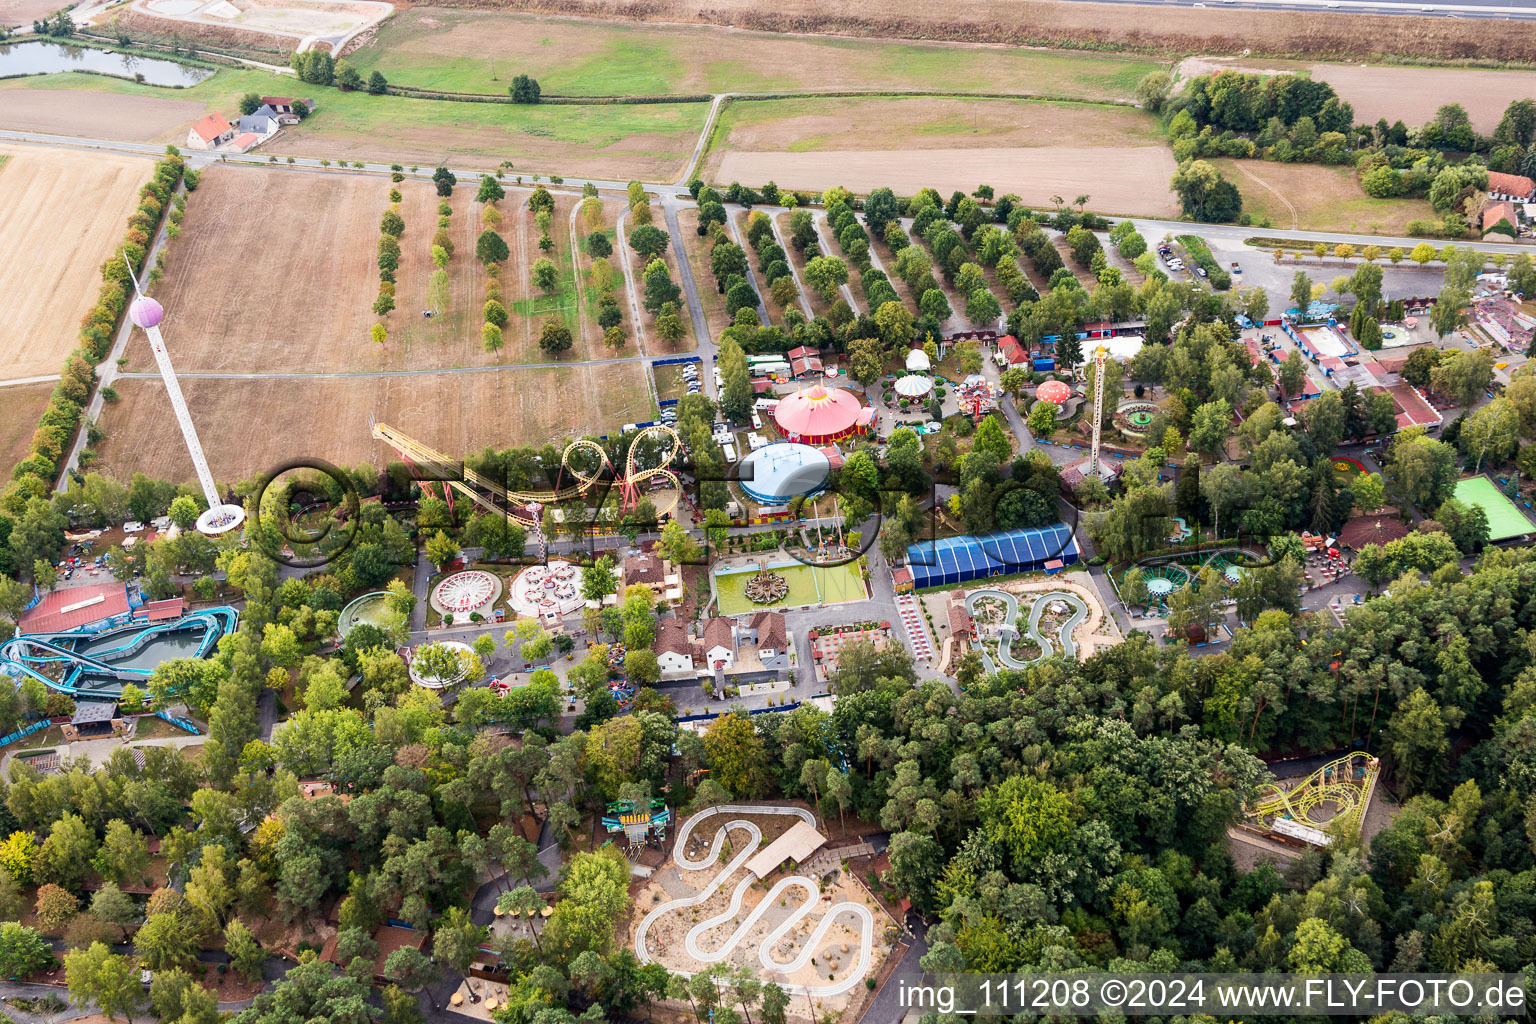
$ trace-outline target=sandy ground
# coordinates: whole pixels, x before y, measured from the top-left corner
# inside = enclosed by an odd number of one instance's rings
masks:
[[[334,464],[383,464],[395,458],[393,451],[368,434],[371,415],[444,452],[460,453],[492,446],[557,443],[575,434],[651,418],[641,363],[615,365],[336,379],[183,379],[181,383],[214,474],[226,482],[248,477],[300,456],[318,457]],[[125,480],[134,472],[191,482],[193,474],[161,383],[153,378],[129,378],[116,383],[122,400],[107,407],[101,421],[108,436],[98,447],[103,470]]]
[[[1439,106],[1457,102],[1465,108],[1475,129],[1485,134],[1493,132],[1510,101],[1536,96],[1536,73],[1495,70],[1382,67],[1351,65],[1314,65],[1311,77],[1330,83],[1342,98],[1353,104],[1357,123],[1372,123],[1384,116],[1389,122],[1401,119],[1410,127],[1432,121]]]
[[[738,868],[705,903],[693,908],[679,909],[658,920],[649,934],[649,948],[659,962],[673,969],[694,972],[705,966],[687,954],[684,937],[697,923],[724,911],[745,873]],[[775,975],[780,984],[799,986],[829,983],[829,974],[840,980],[858,963],[858,946],[863,937],[852,916],[843,914],[825,935],[812,963],[793,973]],[[670,855],[637,896],[632,927],[659,902],[694,894],[718,875],[720,864],[697,870],[681,870]],[[877,977],[891,946],[883,933],[891,921],[859,881],[840,870],[818,897],[822,906],[850,901],[868,905],[875,918],[875,945],[867,975]],[[792,888],[742,937],[724,962],[762,972],[759,956],[761,941],[806,900],[802,889]],[[747,890],[737,916],[699,935],[698,944],[703,951],[717,950],[782,877],[803,872],[796,869],[774,872]],[[823,917],[814,910],[772,950],[773,959],[781,963],[795,959]],[[790,819],[773,816],[734,815],[753,820],[761,827],[765,845],[788,829]],[[697,858],[707,849],[719,825],[728,819],[722,816],[720,822],[706,822],[694,835],[700,840],[689,854]],[[845,1007],[848,995],[817,1000],[825,1009]],[[745,834],[735,830],[731,837],[739,843]]]
[[[11,27],[29,26],[33,21],[52,14],[61,7],[60,0],[0,0],[0,25]]]
[[[838,183],[860,193],[885,185],[900,194],[911,194],[926,185],[946,194],[955,189],[971,190],[981,183],[991,184],[999,193],[1016,192],[1026,205],[1049,205],[1051,195],[1089,194],[1093,210],[1108,213],[1134,213],[1146,216],[1178,216],[1178,206],[1168,184],[1176,166],[1168,148],[1149,146],[1120,149],[1061,147],[1054,148],[956,149],[795,152],[728,152],[721,161],[720,181],[776,181],[781,187],[819,190]]]
[[[32,437],[54,386],[51,382],[0,388],[0,470],[9,480],[9,468],[28,455]]]
[[[4,102],[0,104],[0,129],[93,137],[119,141],[183,141],[186,127],[203,115],[205,110],[201,103],[189,100],[106,93],[91,93],[88,99],[70,90],[39,90],[18,89],[6,91]]]
[[[0,295],[7,297],[0,315],[0,380],[58,373],[65,356],[75,347],[81,317],[90,309],[99,292],[101,263],[112,256],[136,204],[137,192],[151,176],[154,164],[147,158],[17,146],[0,148],[0,249],[8,257],[0,263]]]

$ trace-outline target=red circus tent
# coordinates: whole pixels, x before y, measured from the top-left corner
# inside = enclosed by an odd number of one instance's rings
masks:
[[[827,444],[868,430],[873,418],[872,410],[864,409],[857,398],[849,391],[817,385],[797,391],[781,400],[774,411],[775,421],[788,440],[813,445]]]

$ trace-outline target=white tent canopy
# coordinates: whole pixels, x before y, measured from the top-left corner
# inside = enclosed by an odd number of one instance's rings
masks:
[[[931,362],[925,351],[918,347],[909,351],[906,357],[906,370],[913,372],[925,372],[931,370]]]

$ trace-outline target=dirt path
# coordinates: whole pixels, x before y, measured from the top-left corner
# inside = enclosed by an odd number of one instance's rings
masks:
[[[1234,162],[1241,172],[1277,197],[1280,201],[1289,211],[1292,217],[1291,230],[1299,229],[1299,213],[1287,197],[1277,188],[1264,179],[1260,177],[1250,169],[1243,162]]]

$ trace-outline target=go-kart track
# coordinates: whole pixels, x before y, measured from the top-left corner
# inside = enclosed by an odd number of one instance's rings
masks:
[[[834,922],[842,914],[851,913],[861,921],[862,934],[857,965],[845,979],[824,985],[807,986],[785,985],[790,990],[813,997],[841,996],[859,984],[870,969],[876,921],[866,905],[848,901],[826,907],[820,922],[792,962],[779,963],[770,958],[770,950],[818,906],[819,887],[813,879],[797,874],[782,879],[758,901],[757,905],[715,951],[705,951],[699,947],[700,935],[737,917],[746,894],[758,877],[748,872],[735,887],[726,910],[694,925],[686,934],[684,945],[688,955],[705,964],[717,963],[730,955],[769,909],[790,889],[800,888],[806,900],[762,940],[757,958],[768,976],[792,974],[810,962]],[[679,868],[694,872],[715,866],[731,830],[746,832],[747,840],[730,862],[695,895],[667,901],[657,906],[639,923],[634,940],[636,955],[642,963],[658,962],[648,948],[647,937],[652,927],[664,914],[703,904],[760,849],[761,831],[755,823],[742,819],[729,820],[718,829],[707,853],[699,860],[689,860],[685,851],[693,830],[703,819],[719,814],[792,815],[814,826],[815,816],[801,808],[726,804],[708,808],[689,817],[678,830],[673,856]],[[691,976],[691,972],[667,968],[677,975]]]

